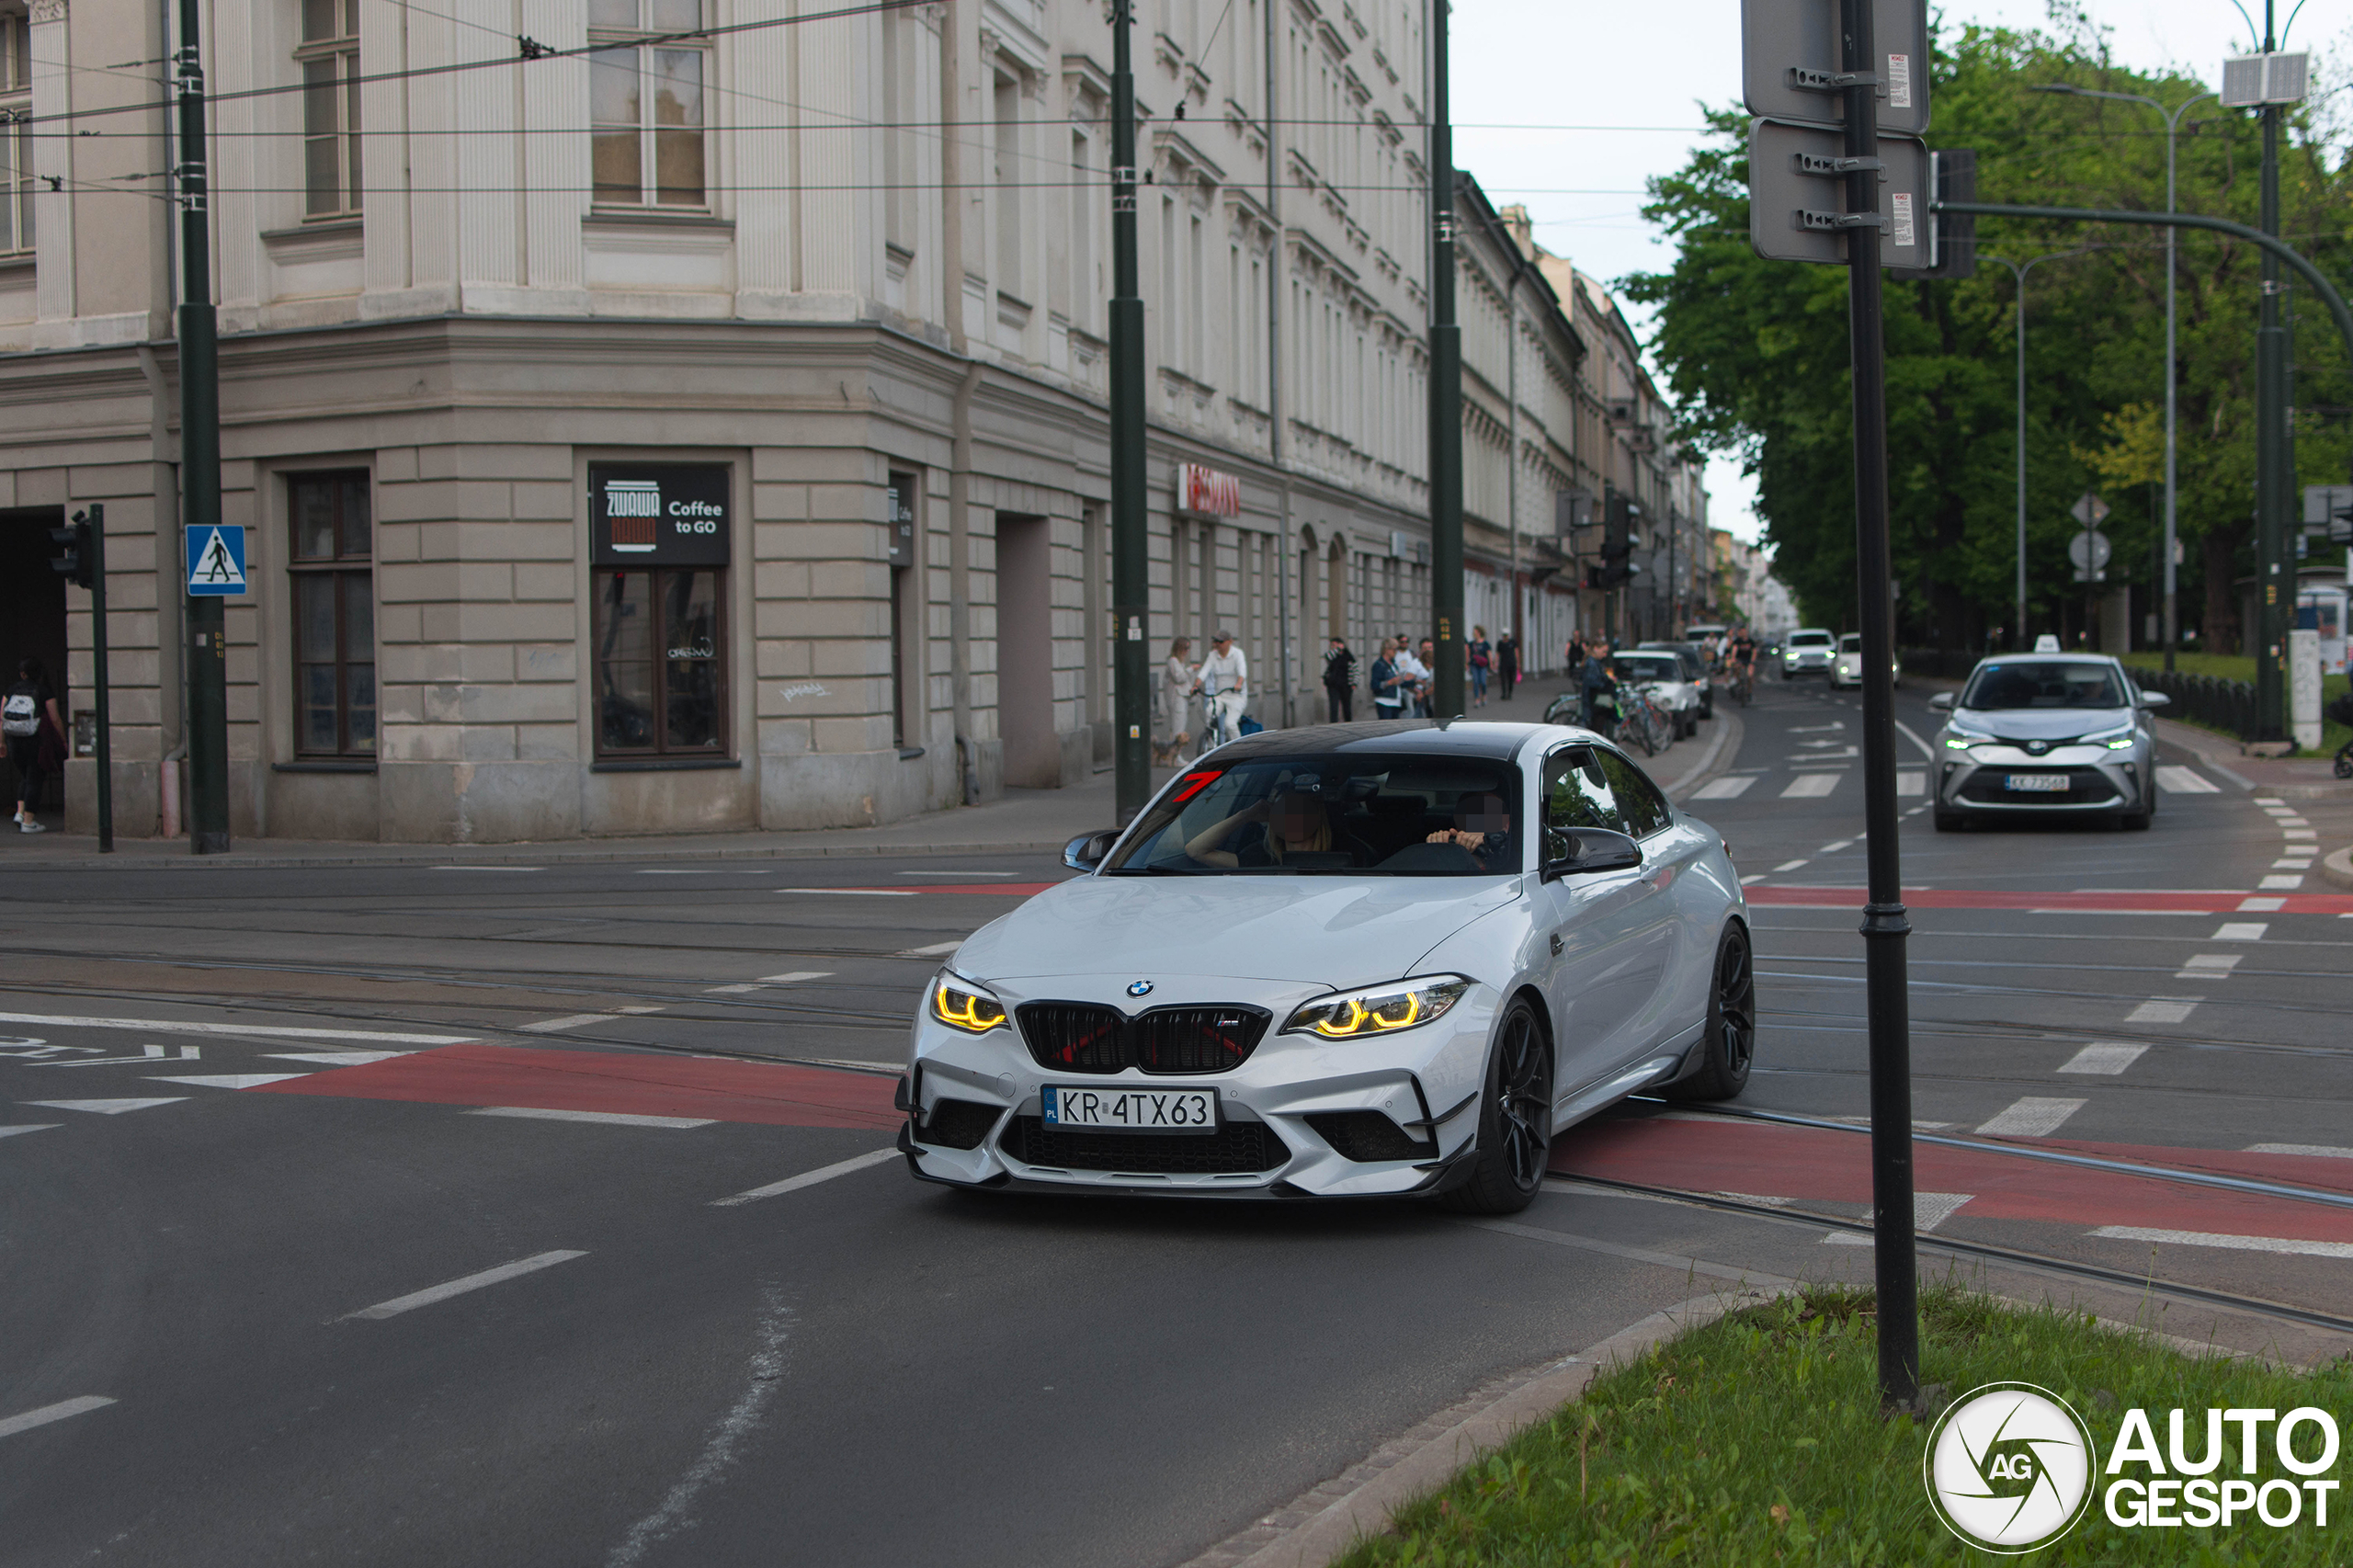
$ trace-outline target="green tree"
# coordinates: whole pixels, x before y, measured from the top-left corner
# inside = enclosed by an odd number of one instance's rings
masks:
[[[1682,403],[1688,436],[1706,449],[1739,455],[1756,477],[1767,540],[1810,622],[1851,626],[1855,617],[1851,417],[1845,270],[1758,259],[1748,245],[1745,118],[1711,110],[1711,136],[1674,176],[1654,180],[1648,215],[1672,233],[1677,256],[1668,270],[1626,279],[1629,295],[1659,307],[1653,351]],[[2080,250],[2036,267],[2028,280],[2028,631],[2053,630],[2079,614],[2081,597],[2066,556],[2075,495],[2102,489],[2113,507],[2111,582],[2154,577],[2164,379],[2165,236],[2156,229],[1981,220],[1980,247],[2016,259]],[[1923,281],[1891,273],[1886,290],[1891,512],[1904,635],[1947,647],[1970,646],[2013,619],[2016,285],[2007,268],[1987,264],[1971,279]],[[2160,117],[2146,107],[2035,91],[2059,82],[2181,102],[2208,89],[2183,73],[2135,74],[2113,64],[2101,34],[2080,13],[2055,9],[2052,32],[1967,28],[1941,39],[1934,65],[1934,145],[1975,148],[1983,201],[2162,210],[2166,148]],[[2255,330],[2259,303],[2259,252],[2231,237],[2184,231],[2177,245],[2179,471],[2185,622],[2203,622],[2207,648],[2237,646],[2240,579],[2251,572]],[[2347,356],[2325,311],[2306,299],[2295,323],[2298,470],[2306,483],[2340,477],[2353,450]],[[2261,131],[2252,115],[2207,103],[2188,111],[2178,143],[2181,210],[2256,222]],[[2353,175],[2297,117],[2282,161],[2282,233],[2336,278],[2353,258]]]

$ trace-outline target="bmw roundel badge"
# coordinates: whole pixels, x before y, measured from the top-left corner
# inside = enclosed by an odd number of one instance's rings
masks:
[[[1126,986],[1127,994],[1132,997],[1142,997],[1150,994],[1154,987],[1150,980],[1136,980]]]

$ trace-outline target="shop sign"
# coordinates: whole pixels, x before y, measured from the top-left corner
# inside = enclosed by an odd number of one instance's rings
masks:
[[[731,474],[725,464],[599,463],[589,466],[592,564],[598,566],[723,566],[729,564],[732,532]]]
[[[1176,472],[1176,509],[1180,512],[1226,517],[1239,517],[1242,509],[1241,483],[1239,476],[1191,463],[1178,463]]]

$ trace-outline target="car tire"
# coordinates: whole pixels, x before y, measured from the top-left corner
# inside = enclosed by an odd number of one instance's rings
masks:
[[[1685,1101],[1715,1101],[1734,1098],[1744,1091],[1752,1067],[1756,1028],[1753,960],[1747,934],[1736,922],[1727,926],[1720,941],[1711,977],[1709,1009],[1701,1050],[1701,1065],[1697,1072],[1662,1089],[1667,1099]]]
[[[1936,832],[1951,833],[1964,831],[1965,820],[1961,813],[1938,810],[1933,813],[1933,824]]]
[[[1440,1201],[1457,1211],[1485,1214],[1509,1214],[1528,1208],[1540,1189],[1549,1160],[1554,1077],[1552,1043],[1533,1005],[1524,996],[1514,998],[1498,1027],[1481,1098],[1472,1171],[1468,1180],[1444,1193]]]

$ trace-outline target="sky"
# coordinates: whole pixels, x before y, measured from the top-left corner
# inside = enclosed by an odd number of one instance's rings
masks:
[[[1740,0],[1453,0],[1451,41],[1456,162],[1474,176],[1495,203],[1529,206],[1539,243],[1605,281],[1671,266],[1673,252],[1640,216],[1645,178],[1679,168],[1699,136],[1699,105],[1738,107],[1741,66]],[[2216,82],[2222,57],[2252,50],[2248,26],[2230,0],[2086,0],[2083,9],[2109,31],[2118,62],[2140,69],[2178,62]],[[2353,0],[2305,0],[2284,45],[2315,51],[2315,80],[2324,88],[2343,82],[2353,61]],[[1733,460],[1715,459],[1708,473],[1711,522],[1754,540],[1753,487]],[[1945,26],[2042,27],[2049,13],[2044,0],[1947,0],[1939,9]],[[1648,316],[1629,309],[1637,334],[1648,332]],[[2264,0],[2242,0],[2260,25]],[[2294,5],[2290,0],[2278,10],[2283,25]]]

